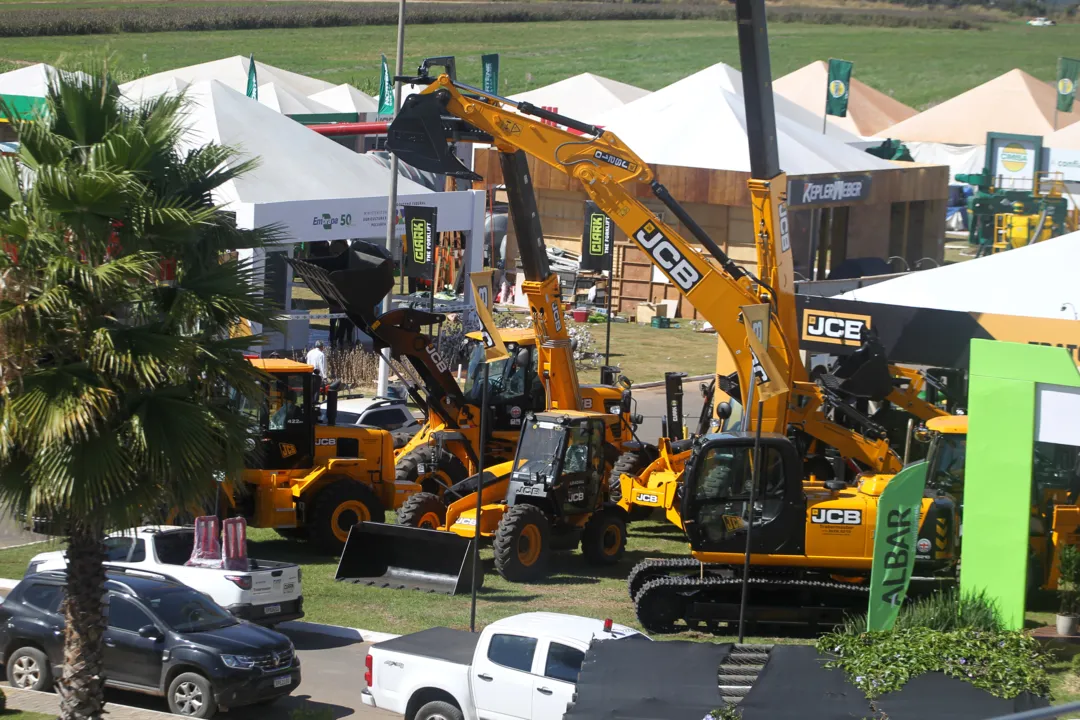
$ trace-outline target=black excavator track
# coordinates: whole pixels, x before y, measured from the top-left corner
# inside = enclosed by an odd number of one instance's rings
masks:
[[[639,569],[638,582],[642,573],[650,572],[651,576],[640,587],[633,599],[638,620],[647,631],[658,634],[676,632],[681,621],[690,629],[703,625],[714,628],[722,623],[733,624],[738,622],[742,587],[741,573],[732,572],[730,578],[707,573],[703,576],[683,561],[669,567],[669,573],[660,574],[661,568],[655,565]],[[746,620],[752,625],[799,625],[814,631],[841,624],[848,615],[865,611],[868,599],[868,585],[777,575],[754,574],[749,578]],[[709,568],[712,574],[720,568]]]

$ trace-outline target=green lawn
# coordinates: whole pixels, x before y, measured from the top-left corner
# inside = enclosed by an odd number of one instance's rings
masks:
[[[0,713],[0,720],[55,720],[55,716],[33,712],[14,710],[11,710]]]
[[[663,380],[665,371],[682,371],[691,376],[715,373],[717,334],[696,332],[691,329],[689,320],[682,319],[673,321],[680,324],[679,328],[659,329],[632,323],[612,323],[611,328],[611,364],[619,366],[622,373],[635,383]],[[590,324],[589,328],[593,341],[593,350],[603,353],[605,346],[605,324]],[[599,382],[599,369],[579,371],[579,378],[584,382]]]
[[[415,68],[422,56],[456,54],[461,78],[477,80],[480,54],[500,52],[504,91],[516,92],[588,71],[654,90],[716,61],[739,64],[734,23],[711,21],[599,21],[477,25],[457,24],[407,27],[405,68]],[[1080,39],[1080,25],[1064,24],[1050,28],[1029,28],[1020,20],[990,24],[985,31],[956,31],[774,23],[770,29],[773,74],[778,77],[818,58],[841,57],[854,61],[857,78],[917,108],[948,98],[1018,66],[1047,81],[1054,78],[1057,57],[1072,53]],[[0,59],[54,62],[109,50],[130,70],[144,65],[150,73],[236,54],[253,54],[261,61],[335,82],[369,83],[378,77],[380,54],[394,55],[394,27],[331,28],[227,31],[27,38],[4,38]]]

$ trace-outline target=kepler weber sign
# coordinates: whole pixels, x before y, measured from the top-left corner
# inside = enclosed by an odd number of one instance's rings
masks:
[[[826,178],[820,179],[800,178],[788,180],[788,206],[795,207],[845,203],[861,201],[869,198],[871,187],[871,175],[850,175],[842,178]]]

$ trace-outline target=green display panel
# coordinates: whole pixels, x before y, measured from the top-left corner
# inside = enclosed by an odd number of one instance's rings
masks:
[[[1067,349],[981,340],[972,340],[969,382],[969,420],[967,444],[962,549],[961,592],[966,594],[984,591],[997,602],[1008,629],[1022,629],[1024,618],[1034,443],[1038,433],[1040,393],[1057,388],[1080,388],[1080,375]]]

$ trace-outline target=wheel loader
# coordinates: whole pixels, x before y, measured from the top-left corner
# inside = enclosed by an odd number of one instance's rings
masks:
[[[545,577],[551,552],[579,547],[590,564],[611,565],[622,559],[626,541],[626,513],[610,501],[606,480],[611,464],[606,437],[612,433],[610,425],[621,421],[618,415],[565,411],[531,414],[527,417],[513,460],[485,470],[478,516],[477,476],[457,485],[440,498],[427,492],[413,495],[402,509],[418,519],[418,527],[363,522],[356,526],[339,563],[336,579],[391,588],[407,588],[452,594],[469,590],[473,579],[469,553],[477,536],[493,543],[496,571],[511,582],[530,582]]]

